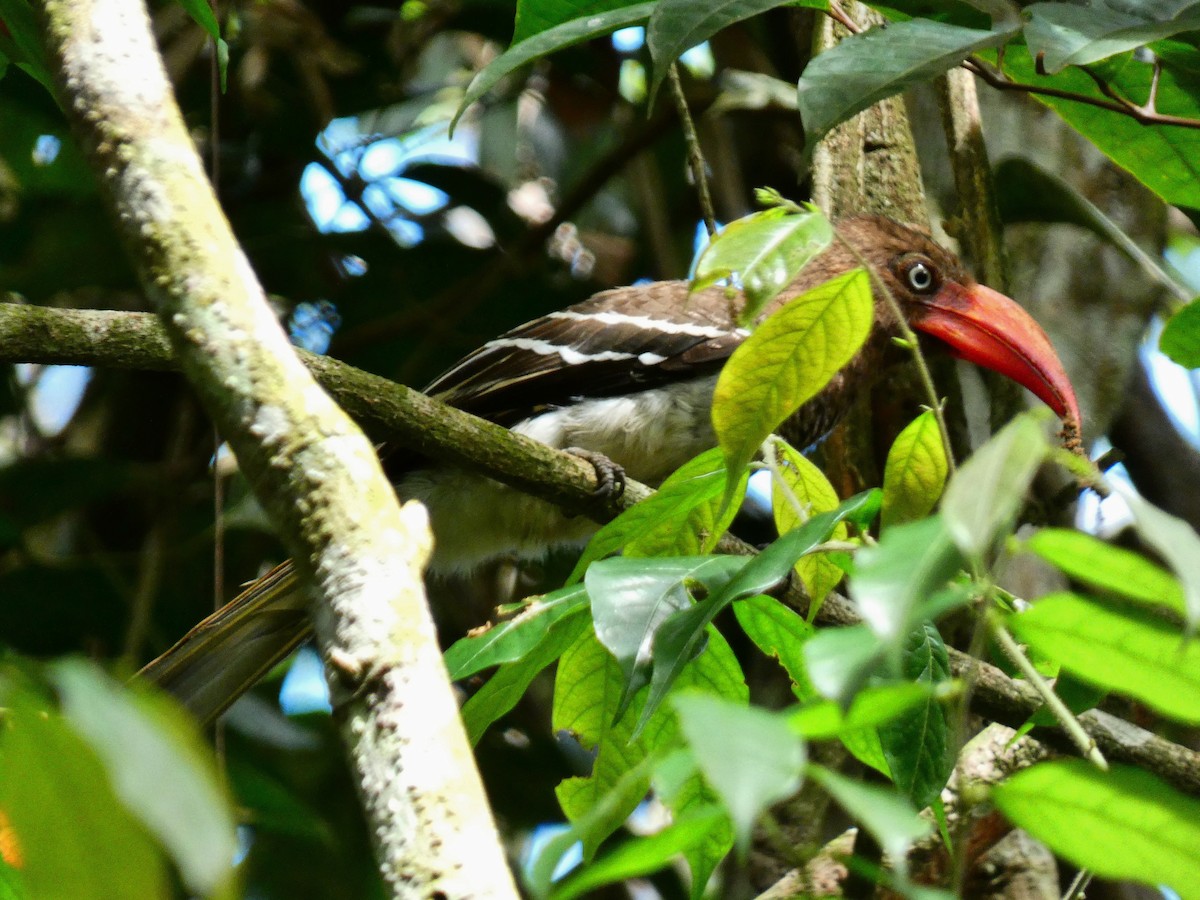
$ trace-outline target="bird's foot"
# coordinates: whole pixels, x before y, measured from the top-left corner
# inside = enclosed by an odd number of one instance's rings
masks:
[[[595,472],[597,483],[594,494],[597,500],[606,501],[620,497],[624,492],[626,485],[625,469],[603,454],[580,447],[568,447],[564,452],[569,453],[591,464]]]

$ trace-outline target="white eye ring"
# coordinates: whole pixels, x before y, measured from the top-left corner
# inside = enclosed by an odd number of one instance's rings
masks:
[[[934,284],[934,275],[930,267],[923,263],[917,262],[909,266],[905,274],[909,287],[918,292],[924,292],[930,290]]]

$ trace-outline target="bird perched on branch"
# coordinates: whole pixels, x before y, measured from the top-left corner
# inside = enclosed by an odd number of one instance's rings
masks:
[[[716,444],[711,417],[712,396],[719,369],[748,333],[735,325],[738,308],[719,287],[690,294],[687,281],[671,281],[608,290],[570,308],[529,322],[484,345],[433,382],[426,391],[438,399],[560,449],[579,448],[612,461],[633,479],[655,485],[681,464]],[[922,233],[878,216],[845,219],[835,225],[839,237],[764,310],[764,317],[816,285],[866,262],[895,298],[911,329],[953,354],[1004,375],[1032,391],[1074,429],[1080,416],[1072,387],[1045,333],[1016,302],[974,281],[956,258]],[[201,719],[213,718],[307,635],[305,599],[287,562],[201,624],[142,672],[181,698]],[[598,526],[477,474],[427,463],[398,478],[397,493],[426,503],[435,537],[431,574],[461,573],[497,556],[538,557],[554,546],[583,542]],[[860,391],[870,386],[903,353],[895,345],[899,323],[876,285],[874,328],[860,352],[778,430],[796,447],[811,445],[836,424]]]

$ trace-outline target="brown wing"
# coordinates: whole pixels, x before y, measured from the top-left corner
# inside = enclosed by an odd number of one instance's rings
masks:
[[[581,399],[617,395],[642,390],[716,371],[747,334],[733,325],[730,303],[721,289],[709,289],[688,297],[686,281],[655,283],[606,291],[571,307],[522,325],[483,345],[429,385],[425,392],[452,405],[508,426],[546,407],[566,405]]]

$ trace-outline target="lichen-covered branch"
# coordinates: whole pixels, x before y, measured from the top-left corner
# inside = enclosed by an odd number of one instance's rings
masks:
[[[425,601],[421,573],[430,548],[427,519],[418,504],[400,509],[368,440],[307,374],[270,310],[260,286],[230,230],[193,148],[154,43],[146,10],[139,0],[43,0],[46,47],[59,84],[60,98],[111,209],[143,288],[154,304],[183,371],[229,443],[313,593],[317,635],[332,672],[338,711],[385,881],[395,897],[465,896],[513,897],[517,896],[461,725]]]

